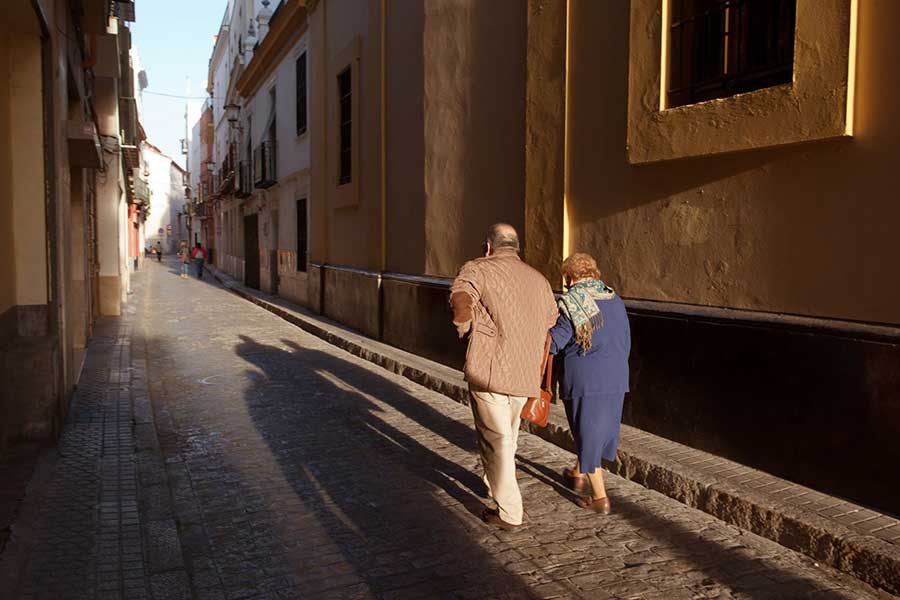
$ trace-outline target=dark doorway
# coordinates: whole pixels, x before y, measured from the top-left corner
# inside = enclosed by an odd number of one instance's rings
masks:
[[[256,289],[260,289],[260,259],[259,242],[258,215],[255,214],[244,217],[244,246],[245,262],[244,281],[245,285]]]

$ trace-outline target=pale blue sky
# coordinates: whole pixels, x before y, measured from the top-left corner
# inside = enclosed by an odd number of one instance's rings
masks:
[[[185,95],[188,76],[190,78],[191,96],[205,97],[207,70],[215,36],[224,14],[227,0],[137,0],[136,5],[136,22],[132,24],[133,44],[137,46],[144,69],[147,73],[149,85],[144,94],[142,122],[148,136],[148,140],[184,166],[184,157],[180,151],[180,139],[185,137],[185,100],[155,95],[147,92]]]

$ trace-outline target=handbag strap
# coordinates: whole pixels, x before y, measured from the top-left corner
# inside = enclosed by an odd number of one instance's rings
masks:
[[[553,357],[550,353],[550,351],[552,336],[548,333],[545,344],[544,353],[541,370],[542,379],[544,379],[544,389],[549,391],[551,387],[552,375],[552,369]]]
[[[552,375],[553,367],[552,369],[553,359],[553,355],[549,355],[545,372],[545,390],[550,391],[552,384]]]

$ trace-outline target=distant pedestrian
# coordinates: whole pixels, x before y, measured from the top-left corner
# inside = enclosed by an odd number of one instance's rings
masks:
[[[452,286],[450,300],[459,337],[468,336],[468,350],[464,372],[469,388],[476,431],[486,482],[498,509],[485,509],[481,517],[486,523],[505,529],[512,529],[522,524],[523,516],[522,498],[516,478],[515,456],[521,413],[528,397],[539,397],[543,350],[549,329],[556,321],[558,314],[550,284],[539,272],[524,263],[518,256],[519,240],[515,228],[506,224],[495,224],[490,228],[483,246],[484,257],[467,262],[461,269]]]
[[[154,248],[158,262],[161,262],[161,258],[163,253],[161,243],[160,241],[157,241],[156,244],[155,248]]]
[[[179,248],[177,255],[181,264],[181,272],[180,277],[186,280],[189,276],[190,254],[188,247],[187,242],[182,242]]]
[[[562,268],[567,291],[559,301],[560,316],[551,332],[551,352],[562,358],[560,393],[579,455],[574,468],[565,470],[564,475],[571,487],[578,493],[586,492],[585,477],[591,483],[591,495],[577,498],[576,502],[580,507],[605,514],[610,512],[611,506],[605,490],[601,466],[602,459],[615,462],[619,438],[624,396],[629,390],[630,327],[624,304],[619,296],[600,279],[601,274],[594,259],[589,254],[577,253],[565,259]]]
[[[203,275],[204,264],[207,258],[206,250],[202,247],[201,243],[197,242],[191,254],[191,256],[195,265],[196,276],[198,279],[202,279]]]

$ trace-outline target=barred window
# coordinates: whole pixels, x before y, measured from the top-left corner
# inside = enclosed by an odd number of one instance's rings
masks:
[[[339,120],[339,133],[340,147],[338,184],[348,184],[352,178],[352,75],[351,67],[347,67],[338,76]]]
[[[296,73],[296,128],[297,136],[305,133],[307,129],[307,55],[305,51],[297,58],[295,71]]]
[[[667,106],[676,107],[792,82],[796,11],[796,0],[671,0],[670,41]]]

